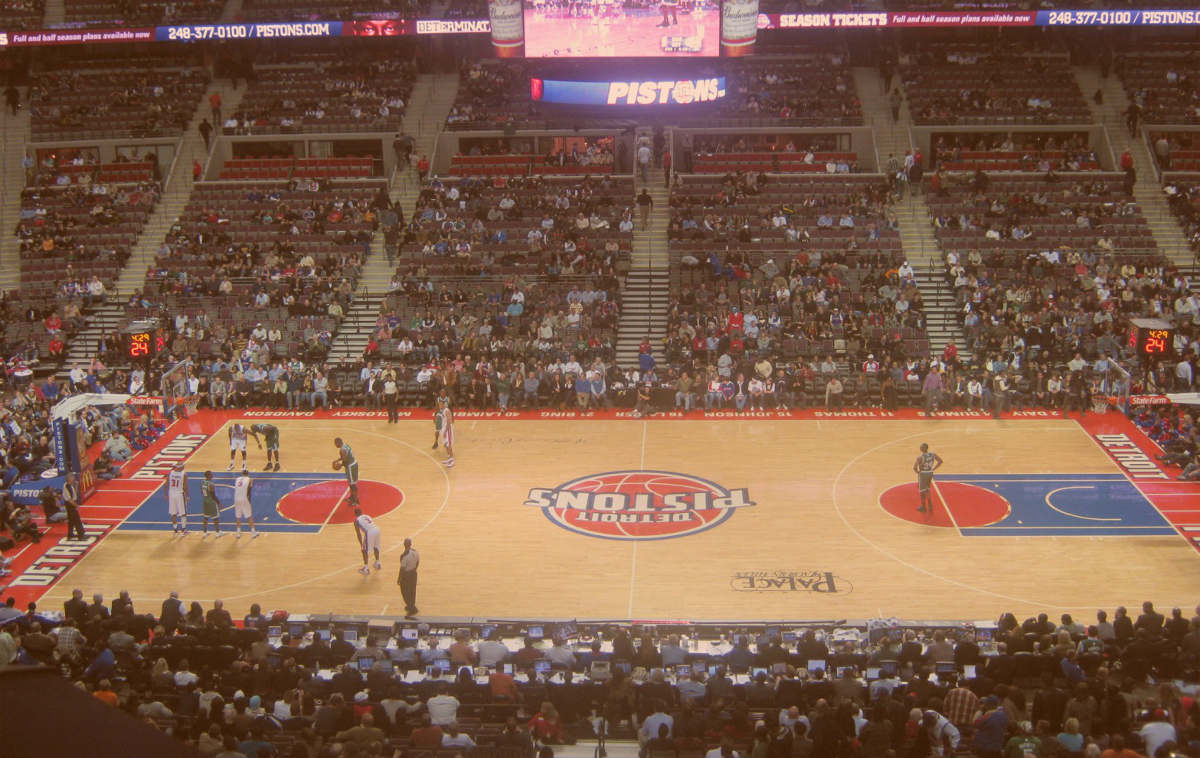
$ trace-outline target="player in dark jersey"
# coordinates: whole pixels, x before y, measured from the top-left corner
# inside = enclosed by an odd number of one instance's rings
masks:
[[[933,506],[931,496],[931,490],[933,482],[934,471],[943,464],[943,460],[935,453],[930,452],[928,443],[922,443],[920,447],[921,453],[916,460],[913,467],[914,472],[917,473],[921,505],[918,509],[919,512],[933,512]]]
[[[249,426],[249,435],[254,438],[260,450],[263,448],[263,441],[258,438],[262,434],[265,441],[267,456],[267,463],[263,471],[279,471],[280,467],[279,458],[279,431],[276,426],[264,423],[257,423]],[[272,456],[275,462],[272,467]]]
[[[207,537],[209,519],[213,521],[216,532],[216,538],[223,537],[220,527],[219,517],[220,503],[216,495],[211,471],[206,471],[201,485],[203,517],[203,536]]]
[[[340,469],[344,470],[349,488],[350,497],[347,504],[350,508],[359,505],[358,490],[359,466],[354,454],[349,444],[343,442],[342,438],[338,437],[333,441],[339,452],[339,457],[332,462],[335,470]]]

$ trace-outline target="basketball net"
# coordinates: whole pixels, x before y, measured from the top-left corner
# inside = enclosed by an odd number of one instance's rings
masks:
[[[185,408],[188,414],[195,412],[199,403],[199,396],[189,396],[187,386],[187,368],[191,365],[191,361],[182,361],[164,371],[160,385],[164,402],[164,409],[172,406]]]

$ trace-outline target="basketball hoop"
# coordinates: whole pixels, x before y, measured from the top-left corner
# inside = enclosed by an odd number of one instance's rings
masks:
[[[188,416],[196,411],[200,400],[199,395],[188,395],[187,370],[191,364],[191,360],[185,360],[165,370],[160,383],[160,388],[164,402],[163,410],[165,415],[171,415],[171,411],[175,411],[177,415]]]

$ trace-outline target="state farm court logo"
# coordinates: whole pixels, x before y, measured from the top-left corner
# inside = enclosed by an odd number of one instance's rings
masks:
[[[578,478],[553,488],[535,488],[530,490],[525,505],[542,508],[546,517],[559,526],[584,535],[621,540],[656,540],[686,536],[710,529],[729,519],[736,509],[755,505],[745,488],[731,490],[708,480],[685,474],[662,471],[633,470],[601,473]]]

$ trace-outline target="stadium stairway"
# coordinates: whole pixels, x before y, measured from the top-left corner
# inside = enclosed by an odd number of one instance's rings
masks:
[[[1134,136],[1130,136],[1123,113],[1130,102],[1120,80],[1115,75],[1102,80],[1098,67],[1076,66],[1072,69],[1097,123],[1104,124],[1112,148],[1113,160],[1118,162],[1123,152],[1128,149],[1133,157],[1137,180],[1134,189],[1134,195],[1146,219],[1158,249],[1182,270],[1191,270],[1194,264],[1193,255],[1182,228],[1170,210],[1165,196],[1161,190],[1161,179],[1142,129]],[[1094,94],[1098,89],[1103,95],[1103,104],[1095,104]],[[1116,162],[1112,170],[1120,170]]]
[[[853,67],[856,90],[863,109],[865,124],[872,129],[875,142],[877,170],[882,172],[890,155],[895,155],[901,162],[905,153],[913,148],[909,128],[911,124],[906,101],[902,105],[899,121],[891,118],[888,94],[883,91],[883,82],[876,67]]]
[[[235,112],[246,89],[234,90],[225,79],[219,83],[214,81],[200,101],[178,143],[178,156],[173,169],[165,181],[160,199],[145,225],[117,282],[118,294],[125,298],[136,289],[143,287],[148,268],[154,263],[155,257],[175,220],[180,216],[186,206],[193,188],[192,165],[195,159],[206,165],[210,155],[197,129],[200,122],[211,115],[207,94],[216,91],[221,95],[224,113]],[[213,141],[214,146],[221,137],[216,136]]]
[[[20,196],[25,183],[24,171],[20,163],[30,138],[30,114],[29,109],[24,103],[16,115],[12,115],[5,109],[0,121],[0,135],[3,139],[4,170],[0,172],[0,292],[20,288],[20,265],[18,240],[13,231],[16,227],[20,208]]]
[[[117,297],[110,297],[106,303],[87,310],[86,325],[71,337],[66,352],[66,357],[56,373],[56,378],[65,382],[68,378],[72,367],[79,365],[86,370],[102,339],[108,333],[117,331],[124,320],[124,307],[123,300]],[[112,388],[116,391],[125,391],[122,389]]]
[[[952,340],[958,348],[960,357],[969,359],[971,354],[957,317],[954,297],[942,276],[943,259],[934,234],[927,204],[923,194],[908,192],[895,206],[904,253],[917,274],[916,282],[924,303],[928,336],[932,353],[939,355]],[[891,154],[902,166],[905,153],[913,149],[910,128],[912,124],[907,97],[903,99],[898,119],[892,119],[888,94],[877,69],[872,67],[854,67],[855,86],[863,108],[865,123],[871,127],[874,136],[878,169],[883,174]],[[898,78],[893,86],[899,87]]]
[[[331,366],[357,366],[365,350],[370,337],[374,330],[381,306],[386,297],[386,289],[368,294],[361,291],[361,287],[356,293],[352,304],[344,316],[325,360]]]
[[[955,295],[941,268],[921,268],[915,268],[916,283],[922,298],[931,353],[940,355],[948,343],[955,342],[960,359],[970,359],[972,355],[966,344],[965,334],[958,319]]]
[[[649,336],[653,349],[652,353],[657,363],[662,364],[664,356],[662,349],[667,329],[667,312],[670,302],[670,269],[667,236],[670,214],[669,191],[665,186],[665,176],[662,168],[654,168],[649,175],[650,182],[645,185],[653,199],[653,208],[649,217],[648,227],[644,230],[635,225],[630,269],[626,275],[621,293],[616,352],[616,363],[622,367],[637,367],[638,361],[639,345],[643,337]],[[640,221],[640,213],[635,207],[635,222]]]
[[[344,317],[327,358],[329,364],[341,366],[357,365],[372,333],[395,270],[395,260],[387,255],[381,232],[375,236],[356,289],[354,301]],[[409,101],[403,123],[403,131],[415,139],[415,154],[433,157],[438,139],[457,94],[458,74],[419,74]],[[411,220],[420,191],[420,182],[416,172],[411,166],[398,166],[390,180],[389,193],[391,200],[403,210],[405,222]]]
[[[408,103],[402,126],[403,132],[414,138],[416,155],[433,155],[437,140],[457,93],[457,73],[451,74],[422,74],[418,76]],[[357,290],[370,294],[381,294],[386,292],[395,269],[395,262],[387,257],[382,233],[374,238],[371,255],[367,259]],[[406,223],[411,220],[420,191],[420,184],[416,171],[410,166],[398,166],[389,179],[389,194],[391,201],[401,209]],[[389,143],[384,149],[392,149]]]
[[[414,155],[429,155],[432,164],[438,139],[457,94],[458,73],[445,74],[420,74],[415,82],[402,125],[403,132],[414,139]],[[368,294],[386,293],[395,269],[394,260],[388,260],[381,235],[377,234],[359,282],[359,290],[365,289]],[[389,195],[392,202],[402,210],[405,223],[411,221],[420,191],[420,181],[415,169],[410,166],[398,166],[389,180]],[[391,149],[390,143],[384,149]]]

